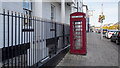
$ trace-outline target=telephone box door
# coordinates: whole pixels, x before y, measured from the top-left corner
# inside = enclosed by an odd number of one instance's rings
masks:
[[[77,12],[70,15],[70,27],[71,41],[71,53],[82,54],[86,54],[86,23],[85,14],[80,12]]]

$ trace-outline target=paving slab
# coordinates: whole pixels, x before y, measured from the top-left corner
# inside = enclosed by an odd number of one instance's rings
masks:
[[[104,38],[102,41],[100,38],[100,34],[96,33],[87,33],[87,54],[86,56],[73,54],[67,53],[66,55],[57,66],[118,66],[118,45],[117,45],[109,40]]]

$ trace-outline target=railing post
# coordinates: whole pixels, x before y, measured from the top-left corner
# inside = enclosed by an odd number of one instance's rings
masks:
[[[3,9],[3,68],[5,68],[5,56],[6,58],[5,51],[6,51],[5,48],[5,9]]]
[[[8,68],[9,68],[9,9],[8,11],[8,48],[7,53],[8,51],[8,57],[7,55],[8,61],[7,60],[8,63]]]
[[[16,50],[19,50],[18,53],[20,56],[21,51],[20,50],[20,13],[18,13],[18,49]],[[21,66],[20,65],[20,57],[19,55],[18,57],[18,66]],[[19,68],[20,67],[18,67],[18,68]]]
[[[27,44],[29,39],[28,38],[28,34],[29,28],[28,30],[29,24],[28,20],[29,22],[28,17],[29,17],[27,13],[26,17],[27,15],[26,20],[27,20],[26,24],[27,22],[26,26],[27,24],[26,28],[28,31],[26,33],[26,44]],[[29,68],[27,67],[28,61],[28,53],[26,49],[26,45],[25,47],[26,55],[26,68]]]
[[[11,49],[12,51],[11,50],[12,56],[13,57],[13,52],[14,54],[13,49],[13,11],[10,13],[12,14],[11,23],[11,47],[12,45]],[[12,68],[13,68],[13,58],[11,60],[11,64]]]
[[[29,14],[29,28],[28,29],[30,30],[30,26],[31,20],[31,16]],[[30,68],[30,48],[29,50],[29,68]],[[29,32],[29,44],[30,42],[30,31]]]
[[[23,25],[24,21],[23,23],[24,20],[23,13],[21,13],[21,44],[23,44],[23,32],[22,31],[23,27],[24,23]],[[23,56],[21,55],[21,68],[22,68],[23,64],[22,66],[23,59]],[[22,47],[21,45],[20,49],[23,50]],[[20,53],[22,54],[23,51]]]
[[[15,12],[15,56],[17,55],[17,46],[16,48],[17,42],[17,12]],[[15,68],[17,67],[17,58],[15,57]]]
[[[24,38],[23,37],[24,40],[24,44],[23,42],[24,46],[25,47],[25,42],[26,36],[25,35],[26,35],[24,31]],[[26,21],[25,13],[23,17],[24,17],[24,28],[22,29],[25,29],[25,19]],[[25,51],[24,51],[23,55],[24,53],[23,57],[24,55],[24,66],[23,64],[24,68],[25,68]],[[25,48],[23,49],[25,50]]]
[[[33,48],[32,51],[32,56],[33,54],[32,59],[32,64],[34,64],[34,46],[35,42],[34,39],[35,41],[34,35],[35,31],[34,24],[35,23],[34,20],[34,15],[33,17],[33,21],[32,22],[34,23],[32,23],[34,31],[33,30],[32,37],[33,41],[31,42],[33,42],[32,47]]]

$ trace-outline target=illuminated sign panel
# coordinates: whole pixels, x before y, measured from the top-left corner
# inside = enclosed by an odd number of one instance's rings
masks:
[[[72,16],[72,18],[83,18],[83,16]]]

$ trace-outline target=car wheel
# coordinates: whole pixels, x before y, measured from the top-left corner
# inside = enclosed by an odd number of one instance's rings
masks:
[[[119,45],[118,39],[117,41],[116,39],[116,44]]]
[[[112,38],[111,41],[112,42],[113,42]]]

